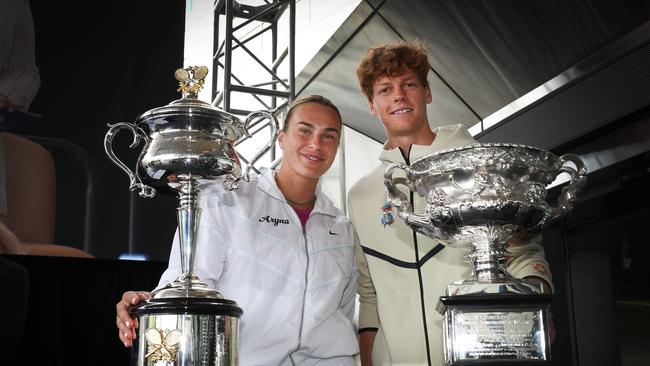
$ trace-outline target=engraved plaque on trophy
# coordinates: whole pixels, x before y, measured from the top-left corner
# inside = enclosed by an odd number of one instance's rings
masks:
[[[149,110],[136,119],[135,123],[118,123],[111,125],[105,137],[105,150],[110,159],[129,175],[131,190],[139,190],[141,197],[152,198],[156,192],[175,195],[180,200],[177,212],[181,265],[181,274],[176,280],[153,292],[151,298],[132,310],[133,316],[138,318],[139,327],[132,358],[133,365],[203,365],[207,366],[238,365],[237,343],[239,319],[243,312],[234,301],[226,299],[216,290],[208,288],[194,273],[194,257],[201,212],[198,202],[199,191],[198,180],[221,179],[226,189],[237,190],[240,180],[247,180],[253,164],[276,143],[278,132],[278,121],[269,113],[261,111],[251,113],[243,122],[235,116],[197,99],[208,71],[206,66],[177,69],[174,75],[179,82],[178,91],[182,92],[182,98],[167,105]],[[253,158],[242,173],[234,143],[245,135],[249,136],[249,126],[267,118],[272,134],[271,139]],[[133,136],[132,148],[145,141],[133,172],[114,155],[111,144],[116,133],[123,129],[129,130]]]
[[[540,232],[544,225],[567,214],[573,207],[577,193],[586,183],[586,168],[577,156],[569,154],[559,157],[547,151],[531,147],[511,144],[476,144],[430,154],[414,162],[409,166],[398,162],[389,166],[385,175],[389,203],[398,210],[398,216],[419,233],[439,240],[445,245],[467,250],[466,260],[472,265],[472,278],[455,282],[448,286],[446,295],[441,297],[437,309],[444,314],[443,333],[446,364],[451,365],[548,365],[550,361],[550,344],[548,330],[548,308],[553,295],[542,293],[540,287],[509,275],[504,265],[509,254],[506,244],[512,239],[521,242]],[[547,202],[547,188],[561,172],[570,175],[570,180],[554,205]],[[406,195],[398,189],[400,184],[428,199],[424,214],[415,214]],[[398,170],[402,172],[399,177],[393,177]]]

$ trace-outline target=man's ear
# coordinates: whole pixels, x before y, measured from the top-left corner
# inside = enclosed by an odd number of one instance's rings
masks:
[[[368,103],[370,112],[372,116],[377,116],[377,112],[374,105],[373,101],[370,99],[368,99]]]
[[[425,91],[426,103],[429,104],[432,102],[432,95],[430,87],[430,86],[427,82],[427,84],[425,87]]]

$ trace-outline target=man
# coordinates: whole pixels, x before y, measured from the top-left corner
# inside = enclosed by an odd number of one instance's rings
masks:
[[[319,96],[310,96],[294,102],[287,114],[283,130],[279,134],[279,143],[283,151],[283,161],[278,173],[264,169],[261,175],[234,192],[227,192],[217,183],[201,192],[202,217],[195,258],[196,273],[201,280],[219,291],[227,298],[235,300],[243,309],[238,352],[240,365],[357,365],[354,357],[358,352],[353,320],[357,275],[354,254],[353,232],[349,221],[317,187],[318,181],[334,161],[339,142],[342,123],[338,109],[328,100]],[[150,296],[147,292],[126,292],[117,306],[117,323],[120,338],[126,346],[131,346],[136,334],[137,322],[129,315],[129,308]],[[172,281],[180,274],[178,239],[172,247],[169,267],[160,280],[160,287]]]
[[[368,101],[371,114],[380,118],[388,138],[380,155],[381,164],[351,188],[349,195],[349,214],[358,236],[356,252],[359,269],[358,291],[360,296],[359,337],[362,365],[389,365],[443,365],[442,316],[434,309],[439,297],[445,294],[446,285],[469,276],[470,266],[464,262],[462,250],[443,246],[434,240],[416,233],[395,216],[387,202],[383,178],[387,166],[394,162],[410,163],[423,156],[440,150],[471,144],[476,142],[462,125],[445,126],[431,130],[425,108],[433,99],[426,75],[430,68],[426,52],[420,45],[400,42],[369,49],[356,70],[360,86]],[[532,282],[550,282],[550,274],[540,244],[533,242],[511,248],[512,255],[507,268],[512,275],[519,278],[530,277]],[[410,198],[415,212],[423,212],[427,202],[415,194]]]

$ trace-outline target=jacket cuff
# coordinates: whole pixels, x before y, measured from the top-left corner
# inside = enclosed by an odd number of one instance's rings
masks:
[[[359,322],[358,326],[359,330],[368,328],[372,328],[379,329],[379,321],[377,312],[376,307],[369,304],[365,304],[361,303],[359,309]]]

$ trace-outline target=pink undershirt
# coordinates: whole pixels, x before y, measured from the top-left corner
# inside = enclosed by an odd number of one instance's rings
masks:
[[[300,208],[293,207],[294,210],[298,216],[300,220],[303,227],[304,227],[306,223],[313,208],[300,209]]]

